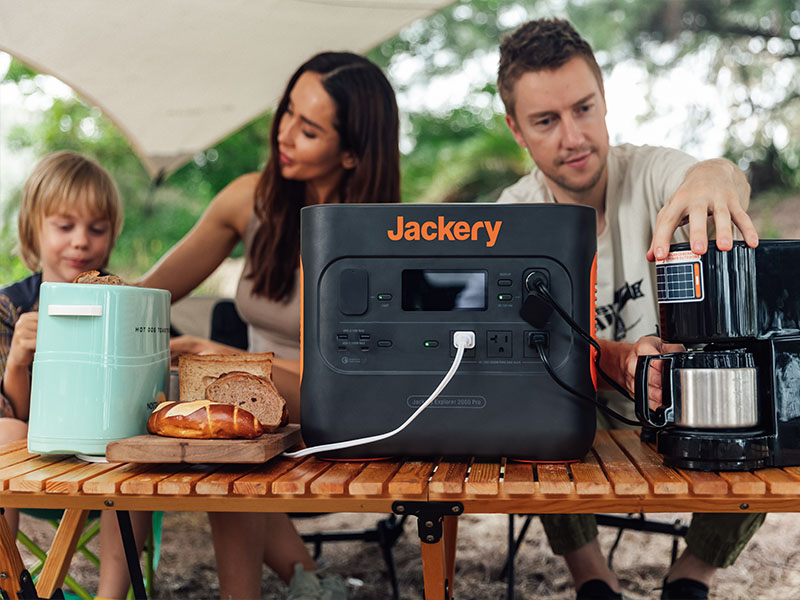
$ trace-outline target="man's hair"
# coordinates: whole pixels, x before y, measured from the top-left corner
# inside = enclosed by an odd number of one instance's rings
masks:
[[[519,78],[527,72],[558,69],[576,56],[583,57],[595,75],[602,92],[603,89],[602,74],[590,46],[567,21],[559,19],[541,19],[527,22],[502,40],[500,47],[500,57],[498,73],[498,89],[507,112],[513,119],[515,106],[514,87]]]
[[[123,211],[117,186],[106,170],[95,162],[75,152],[61,151],[46,156],[37,163],[25,183],[18,217],[19,255],[26,267],[35,272],[40,268],[40,236],[45,218],[58,212],[78,208],[87,212],[94,217],[107,219],[111,226],[110,252],[122,227]]]

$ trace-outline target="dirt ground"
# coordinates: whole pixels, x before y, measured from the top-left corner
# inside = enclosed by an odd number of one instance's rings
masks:
[[[800,514],[772,514],[733,566],[719,573],[711,595],[713,600],[783,600],[800,597]],[[203,513],[167,513],[165,517],[160,561],[156,574],[153,598],[191,600],[218,598],[218,586],[207,518]],[[459,600],[485,600],[506,598],[506,582],[498,577],[506,559],[508,523],[507,515],[466,515],[460,517],[454,595]],[[670,536],[625,531],[614,555],[613,566],[621,580],[626,598],[633,600],[659,598],[661,580],[669,564],[672,541]],[[574,598],[574,590],[563,562],[550,552],[538,519],[534,519],[516,561],[515,594],[521,600],[540,598],[566,600]],[[337,542],[324,544],[320,564],[327,571],[339,574],[347,580],[352,600],[383,600],[391,597],[385,565],[377,544],[360,542]],[[415,518],[410,518],[393,550],[400,586],[403,600],[423,600],[422,574]],[[295,520],[300,531],[341,531],[373,527],[381,515],[337,514]],[[90,591],[96,590],[97,570],[86,560],[78,556],[69,572]],[[272,600],[285,599],[286,587],[265,567],[261,598]],[[46,546],[53,534],[46,523],[23,516],[22,529]],[[616,539],[616,529],[600,528],[601,547],[607,552]],[[658,520],[688,522],[690,515],[684,514],[649,515]],[[517,532],[523,519],[516,518]],[[30,564],[30,556],[24,553],[26,564]]]

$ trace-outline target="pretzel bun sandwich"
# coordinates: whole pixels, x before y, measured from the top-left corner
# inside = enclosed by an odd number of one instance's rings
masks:
[[[170,401],[159,404],[150,416],[147,423],[147,432],[163,436],[198,439],[230,439],[243,438],[250,439],[258,437],[263,433],[263,429],[257,418],[251,413],[234,405],[213,402],[206,400],[189,402],[178,402]]]

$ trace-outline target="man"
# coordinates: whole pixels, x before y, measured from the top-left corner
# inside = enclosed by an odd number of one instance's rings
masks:
[[[517,142],[528,150],[538,168],[504,191],[499,202],[554,202],[586,205],[596,209],[598,253],[597,280],[597,332],[602,350],[601,368],[632,391],[637,356],[682,350],[681,345],[667,344],[655,336],[658,320],[655,274],[650,261],[666,257],[671,241],[690,241],[693,252],[704,254],[708,245],[707,220],[712,215],[718,249],[729,250],[733,242],[733,223],[751,247],[758,245],[758,235],[745,211],[749,202],[749,185],[739,167],[721,159],[698,162],[678,150],[627,145],[611,147],[605,121],[606,109],[602,76],[591,49],[569,23],[561,20],[539,20],[526,23],[501,43],[498,88],[506,108],[506,120]],[[706,598],[715,570],[731,565],[765,517],[757,514],[713,515],[695,515],[686,539],[687,548],[665,577],[661,598]],[[618,580],[609,569],[598,545],[594,515],[552,515],[541,518],[554,552],[565,557],[580,600],[592,598],[622,598]],[[660,400],[660,375],[651,372],[650,401],[654,407]],[[688,238],[682,225],[688,221]]]

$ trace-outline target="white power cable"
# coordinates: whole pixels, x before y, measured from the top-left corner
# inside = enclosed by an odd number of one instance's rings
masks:
[[[434,391],[422,405],[401,425],[392,431],[377,435],[310,447],[291,453],[283,452],[284,457],[299,458],[315,453],[337,450],[366,444],[383,440],[398,434],[416,419],[418,415],[434,401],[450,381],[459,367],[464,354],[465,349],[475,347],[475,333],[471,331],[456,331],[453,337],[453,342],[457,350],[453,363],[448,372]]]

